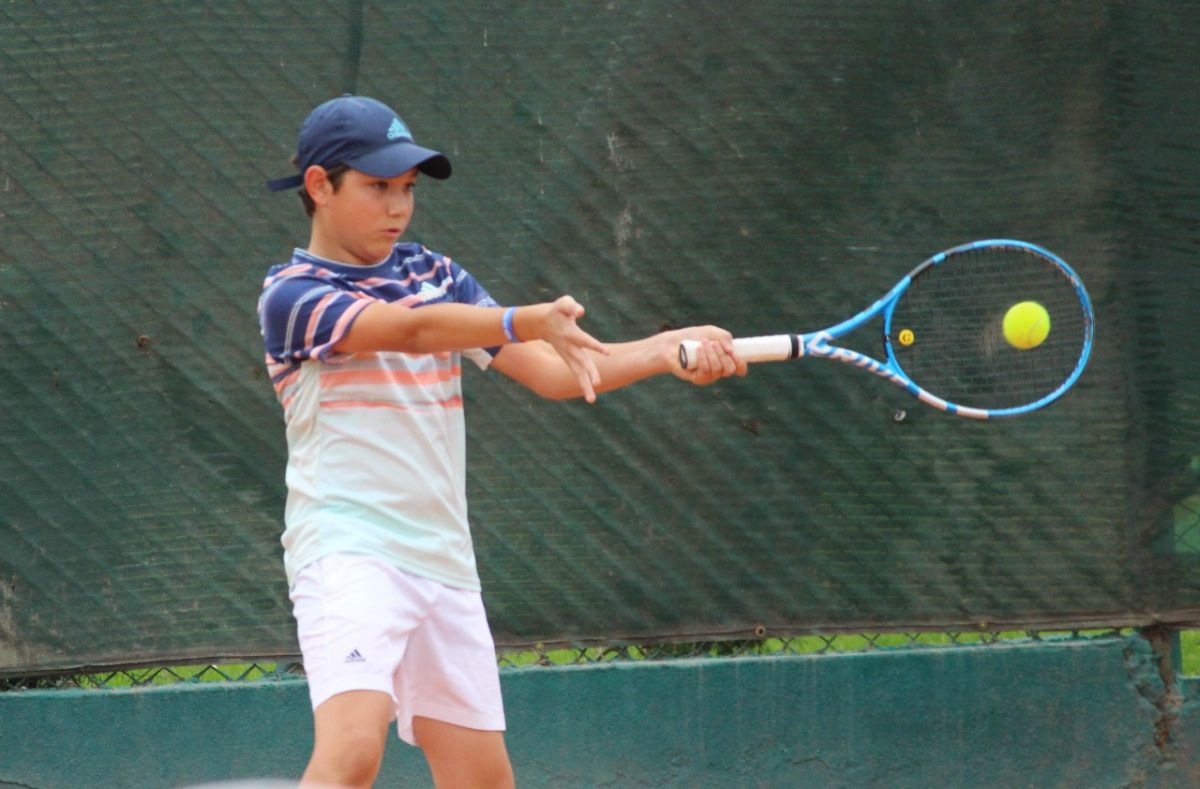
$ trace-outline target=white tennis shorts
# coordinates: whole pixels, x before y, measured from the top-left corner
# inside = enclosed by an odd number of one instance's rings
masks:
[[[353,690],[373,690],[388,693],[394,701],[398,735],[406,742],[416,746],[411,719],[420,716],[478,730],[504,731],[505,721],[494,645],[479,592],[456,589],[400,570],[383,560],[365,555],[334,554],[310,563],[299,571],[290,593],[313,709],[334,695]]]

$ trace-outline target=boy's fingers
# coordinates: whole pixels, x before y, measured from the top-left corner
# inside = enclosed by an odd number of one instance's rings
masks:
[[[575,340],[578,344],[595,351],[604,355],[608,355],[611,353],[604,344],[589,333],[576,325],[575,328],[579,335]]]
[[[601,381],[600,373],[591,356],[586,351],[582,353],[584,362],[585,369],[587,373],[590,385],[594,388],[600,385]]]
[[[733,374],[736,372],[737,366],[734,356],[727,351],[722,354],[722,368],[725,377]]]
[[[745,367],[745,363],[738,358],[733,349],[732,340],[723,338],[720,341],[714,342],[714,347],[721,349],[720,357],[722,372],[724,377],[739,373],[744,374]]]
[[[586,365],[589,372],[590,386],[592,393],[590,402],[594,402],[596,398],[595,389],[601,385],[602,381],[601,375],[598,368],[595,363],[593,357],[585,351],[583,354],[585,358]]]
[[[579,383],[585,399],[590,404],[596,401],[595,387],[599,382],[598,374],[593,371],[590,372],[585,369],[580,369],[577,374]]]
[[[739,362],[733,354],[731,348],[726,348],[723,342],[719,340],[706,340],[701,343],[700,351],[697,355],[698,364],[694,372],[694,379],[699,383],[710,383],[720,378],[727,377],[736,373],[744,374],[745,362]]]
[[[701,363],[698,369],[704,379],[709,380],[714,377],[714,370],[719,368],[721,363],[718,357],[711,341],[706,340],[702,342]]]
[[[568,295],[564,295],[556,301],[555,306],[564,314],[569,317],[576,319],[582,317],[585,313],[583,306],[577,302],[574,298]]]

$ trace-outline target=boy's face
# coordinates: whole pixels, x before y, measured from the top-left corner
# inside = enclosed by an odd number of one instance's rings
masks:
[[[414,189],[418,176],[415,168],[393,178],[376,177],[351,169],[345,173],[339,188],[335,192],[327,179],[318,179],[315,191],[310,185],[309,192],[317,206],[314,222],[314,235],[320,233],[324,256],[341,261],[365,265],[378,263],[390,254],[393,246],[406,229],[412,217],[414,206]]]

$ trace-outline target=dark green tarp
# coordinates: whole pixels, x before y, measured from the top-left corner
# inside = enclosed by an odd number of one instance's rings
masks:
[[[1082,381],[1058,404],[1024,419],[980,424],[931,411],[880,379],[824,361],[757,366],[748,378],[699,389],[662,377],[586,404],[543,402],[496,374],[466,373],[472,520],[491,619],[499,643],[657,641],[767,632],[1145,623],[1200,620],[1200,530],[1186,501],[1200,490],[1200,379],[1194,324],[1200,281],[1197,7],[1194,3],[747,2],[627,2],[567,4],[210,2],[4,3],[0,16],[0,672],[214,657],[295,654],[280,550],[285,452],[281,414],[265,377],[254,308],[264,270],[307,241],[306,220],[294,196],[267,194],[263,181],[286,174],[299,123],[314,104],[347,90],[376,96],[398,108],[419,139],[453,158],[454,178],[421,184],[411,237],[455,258],[504,303],[542,301],[569,292],[588,307],[586,326],[604,340],[634,339],[668,326],[714,322],[742,335],[813,330],[850,316],[932,252],[979,237],[1014,237],[1049,246],[1081,272],[1097,305],[1097,348]]]

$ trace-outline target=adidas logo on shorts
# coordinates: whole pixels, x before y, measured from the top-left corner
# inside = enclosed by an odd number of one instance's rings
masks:
[[[348,664],[351,663],[359,663],[366,662],[366,660],[356,648],[345,658],[344,663]]]

